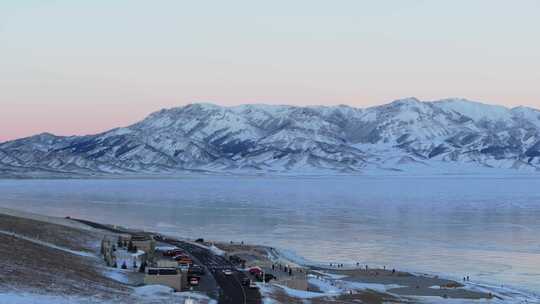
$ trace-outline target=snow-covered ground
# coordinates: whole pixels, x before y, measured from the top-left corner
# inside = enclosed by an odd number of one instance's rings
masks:
[[[319,292],[298,290],[277,284],[257,284],[260,288],[262,295],[271,302],[271,297],[279,290],[291,297],[299,299],[308,299],[342,295],[354,292],[355,293],[359,290],[372,290],[384,292],[388,289],[396,287],[398,285],[368,284],[354,284],[354,283],[337,280],[328,280],[314,277],[310,277],[308,280],[310,284],[318,288]]]
[[[117,268],[107,267],[102,271],[103,275],[111,279],[124,284],[130,284],[131,282],[129,278],[129,274],[134,270]]]
[[[322,293],[329,294],[340,294],[345,292],[346,291],[337,280],[327,280],[323,278],[317,277],[316,277],[312,275],[308,278],[308,283],[318,288]]]
[[[209,250],[214,254],[217,255],[222,256],[226,253],[225,252],[217,247],[213,244],[212,244],[209,246],[207,246],[198,242],[188,241],[187,240],[185,241],[195,246],[203,248]]]
[[[308,280],[309,284],[318,288],[319,292],[305,291],[292,289],[278,284],[258,284],[266,303],[271,304],[277,303],[273,298],[278,290],[286,294],[291,297],[299,299],[308,299],[357,293],[360,291],[375,291],[381,293],[386,293],[399,298],[400,296],[392,294],[391,290],[396,288],[405,287],[395,284],[380,284],[355,282],[342,280],[343,277],[338,278],[324,272],[318,272],[323,276],[313,275],[309,275]],[[461,299],[443,298],[439,296],[404,296],[408,299],[414,299],[421,303],[431,304],[432,303],[457,304],[493,303],[497,304],[510,303],[508,304],[540,303],[540,297],[531,294],[520,292],[510,288],[483,285],[479,284],[469,283],[463,289],[493,294],[495,297],[491,299]],[[438,289],[441,287],[433,286],[432,288]]]
[[[198,303],[205,304],[217,304],[217,301],[211,299],[205,295],[200,293],[190,292],[175,292],[170,288],[165,286],[157,285],[147,285],[140,287],[134,288],[134,296],[144,303],[144,301],[149,301],[163,303],[177,303],[194,304]],[[190,299],[195,301],[191,302],[189,301]]]
[[[383,293],[388,293],[392,294],[392,289],[402,288],[407,286],[395,284],[368,283],[349,280],[345,280],[348,276],[335,274],[324,271],[311,271],[316,274],[307,275],[309,284],[317,288],[320,292],[315,292],[295,290],[278,284],[273,284],[274,288],[262,284],[263,292],[268,297],[275,292],[275,287],[278,287],[288,295],[295,298],[306,299],[325,296],[333,296],[352,293],[361,290],[371,290]],[[450,304],[495,303],[511,303],[515,304],[530,303],[540,303],[540,295],[531,292],[523,291],[509,287],[489,285],[480,283],[464,282],[465,286],[461,289],[495,295],[494,299],[482,299],[478,300],[464,299],[444,299],[439,296],[408,296],[406,297],[417,299],[422,303],[446,303]],[[279,255],[277,258],[281,261],[292,261],[301,265],[321,265],[321,263],[311,261],[306,264],[305,259],[289,251],[276,251]],[[347,265],[340,269],[358,269],[353,265]],[[441,289],[441,286],[432,286],[431,289]]]
[[[279,285],[273,284],[262,284],[258,283],[259,289],[264,299],[270,303],[274,302],[270,298],[276,291],[278,289],[284,292],[288,295],[295,298],[304,299],[316,298],[324,296],[323,293],[298,290]],[[283,302],[279,304],[284,304]]]
[[[117,249],[113,254],[116,258],[117,267],[121,268],[124,264],[128,270],[133,271],[138,271],[143,259],[145,252],[141,250],[137,250],[137,252],[130,252],[125,249]]]
[[[113,304],[113,302],[103,301],[103,299],[91,299],[79,297],[69,296],[48,295],[25,293],[4,293],[0,292],[0,303],[5,304],[96,304],[100,303],[107,304]]]
[[[133,289],[132,296],[123,300],[116,299],[110,300],[99,298],[94,298],[71,296],[52,295],[35,293],[21,292],[0,292],[0,303],[3,304],[99,304],[113,304],[122,303],[145,304],[175,304],[179,303],[192,304],[217,304],[217,301],[211,299],[203,294],[191,292],[186,292],[176,293],[169,287],[157,285],[146,285],[148,286],[138,287]]]

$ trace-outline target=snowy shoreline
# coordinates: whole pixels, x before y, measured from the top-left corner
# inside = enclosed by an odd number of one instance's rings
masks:
[[[477,291],[487,293],[491,293],[496,296],[504,297],[506,301],[513,301],[500,303],[523,303],[523,301],[540,301],[540,294],[533,291],[514,286],[497,286],[484,281],[466,282],[462,282],[460,278],[449,276],[443,273],[429,272],[416,269],[398,269],[411,274],[417,277],[426,276],[431,276],[435,278],[455,281],[463,284],[465,289],[473,291]],[[361,268],[351,264],[342,264],[343,268],[329,267],[328,263],[307,260],[303,257],[289,250],[272,248],[272,251],[276,254],[278,259],[282,259],[301,266],[320,269],[321,275],[338,280],[345,278],[346,276],[332,274],[333,271],[340,270],[357,270]],[[364,284],[365,288],[369,288],[381,291],[387,291],[397,287],[390,284]],[[373,270],[383,271],[383,267],[379,265],[370,265]],[[338,261],[331,264],[337,266]]]

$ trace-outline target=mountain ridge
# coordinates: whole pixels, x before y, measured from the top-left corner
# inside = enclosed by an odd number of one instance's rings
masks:
[[[250,104],[226,107],[208,103],[192,104],[153,112],[139,122],[93,135],[73,136],[58,136],[46,133],[0,143],[0,176],[24,176],[56,174],[101,175],[149,174],[168,175],[192,170],[210,172],[250,172],[269,173],[273,172],[358,173],[377,171],[407,172],[417,170],[438,170],[449,165],[457,167],[516,169],[537,172],[540,168],[540,111],[532,108],[495,106],[459,98],[449,98],[432,101],[421,101],[412,96],[377,106],[358,108],[345,105],[331,106],[301,106]]]

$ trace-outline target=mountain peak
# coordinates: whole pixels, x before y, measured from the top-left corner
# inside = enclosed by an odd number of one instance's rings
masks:
[[[183,108],[196,108],[204,110],[210,110],[221,109],[225,107],[213,103],[207,102],[198,102],[196,103],[192,103],[188,104]]]
[[[57,136],[51,133],[47,132],[42,132],[42,133],[35,135],[35,137],[46,138],[56,138]]]
[[[405,98],[395,100],[390,103],[392,105],[417,105],[422,104],[424,103],[417,98],[415,97],[407,97]]]

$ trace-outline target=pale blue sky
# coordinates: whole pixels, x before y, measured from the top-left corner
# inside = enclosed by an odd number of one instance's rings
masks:
[[[229,104],[252,103],[373,105],[408,96],[433,99],[455,96],[511,106],[519,104],[540,107],[540,1],[291,1],[113,1],[39,1],[1,0],[0,6],[0,140],[46,131],[63,134],[89,133],[132,122],[157,109],[201,101]]]

